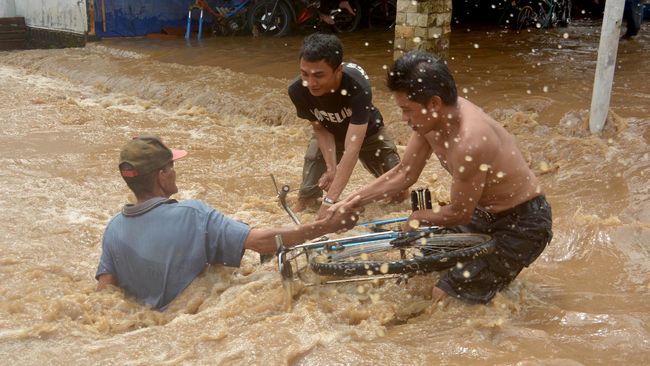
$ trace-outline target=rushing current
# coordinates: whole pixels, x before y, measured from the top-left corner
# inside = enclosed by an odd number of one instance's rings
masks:
[[[151,311],[115,290],[96,292],[94,275],[100,254],[103,229],[110,218],[134,198],[116,171],[119,149],[130,137],[147,132],[160,135],[168,145],[189,150],[189,156],[176,164],[180,199],[199,198],[228,215],[257,227],[293,224],[278,204],[270,174],[295,189],[300,183],[304,151],[310,134],[310,124],[297,118],[285,88],[299,72],[297,56],[302,36],[273,39],[246,36],[205,38],[201,43],[174,38],[107,39],[76,49],[10,51],[0,54],[0,365],[73,364],[168,365],[183,364],[330,365],[335,364],[382,365],[539,365],[650,364],[650,28],[644,25],[638,38],[620,42],[609,119],[602,133],[592,135],[587,128],[601,22],[581,19],[567,28],[517,31],[456,25],[452,32],[449,62],[461,95],[479,105],[514,134],[526,159],[539,178],[553,209],[554,238],[543,254],[488,305],[468,305],[450,298],[432,307],[429,294],[438,275],[416,276],[405,284],[394,281],[295,287],[290,306],[274,262],[261,264],[257,253],[246,252],[240,269],[211,267],[163,312]],[[340,35],[345,47],[345,60],[358,62],[370,74],[375,99],[402,154],[409,132],[385,85],[385,67],[392,62],[392,32],[364,32]],[[431,158],[416,187],[429,187],[438,201],[449,198],[449,175]],[[407,216],[409,204],[376,203],[366,208],[362,221]],[[361,187],[372,177],[358,164],[346,191]],[[314,210],[299,215],[303,221],[314,220]]]

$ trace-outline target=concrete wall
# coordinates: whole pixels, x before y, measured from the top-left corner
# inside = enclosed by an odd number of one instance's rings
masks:
[[[15,4],[15,12],[14,16],[21,16],[25,18],[27,27],[40,28],[57,31],[70,32],[84,34],[87,30],[87,19],[86,0],[0,0],[1,3],[8,1]],[[2,10],[2,6],[0,6],[0,11]],[[8,7],[10,9],[11,3]]]
[[[18,14],[16,14],[15,1],[13,0],[0,0],[0,17],[14,17]]]

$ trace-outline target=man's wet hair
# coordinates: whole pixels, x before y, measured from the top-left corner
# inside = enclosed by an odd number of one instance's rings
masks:
[[[299,59],[303,59],[310,62],[315,62],[323,60],[333,69],[335,69],[342,63],[343,55],[343,46],[340,40],[335,35],[319,33],[313,33],[305,38],[299,54]]]
[[[388,71],[387,82],[388,88],[393,92],[402,92],[406,94],[409,99],[422,105],[426,105],[433,96],[439,96],[445,105],[456,105],[458,96],[455,81],[445,62],[431,54],[423,51],[412,51],[405,54],[396,60]]]

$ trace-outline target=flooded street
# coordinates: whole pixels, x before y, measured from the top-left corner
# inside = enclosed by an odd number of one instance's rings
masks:
[[[418,276],[404,283],[326,285],[296,289],[291,311],[286,309],[284,288],[274,263],[259,264],[259,255],[247,251],[239,269],[211,267],[162,313],[146,309],[117,291],[94,292],[104,226],[123,204],[134,199],[117,171],[118,150],[129,137],[147,132],[159,134],[169,146],[189,150],[188,157],[176,163],[180,199],[198,198],[232,217],[258,227],[292,223],[278,205],[269,173],[296,189],[300,183],[304,151],[312,128],[297,117],[286,91],[289,81],[299,73],[297,58],[302,36],[273,39],[246,37],[214,37],[187,44],[181,39],[106,39],[79,49],[0,51],[0,364],[237,365],[320,365],[343,364],[370,365],[573,365],[650,364],[650,25],[644,23],[637,38],[619,43],[610,119],[601,135],[589,134],[588,117],[601,23],[595,20],[578,20],[567,28],[516,32],[483,27],[457,26],[452,33],[449,65],[457,81],[459,93],[482,107],[516,136],[521,150],[538,177],[553,208],[554,239],[541,256],[487,306],[468,305],[452,299],[431,307],[430,291],[438,275]],[[342,35],[346,59],[364,66],[373,83],[375,104],[381,110],[402,154],[409,132],[385,86],[385,66],[392,62],[392,32],[363,32]],[[415,187],[428,186],[438,200],[448,199],[449,175],[432,159]],[[362,221],[406,216],[410,205],[380,204],[368,206]],[[346,193],[368,183],[371,177],[358,163]],[[303,221],[313,220],[314,211],[299,215]]]

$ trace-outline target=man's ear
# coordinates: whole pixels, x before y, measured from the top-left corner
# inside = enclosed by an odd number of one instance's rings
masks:
[[[159,169],[155,177],[155,184],[161,188],[165,181],[163,174],[165,174],[164,169]]]
[[[335,75],[336,74],[342,73],[343,65],[343,63],[341,63],[334,71]]]
[[[427,109],[431,111],[438,112],[440,111],[443,105],[443,103],[440,97],[438,96],[432,96],[429,100],[427,104]]]

